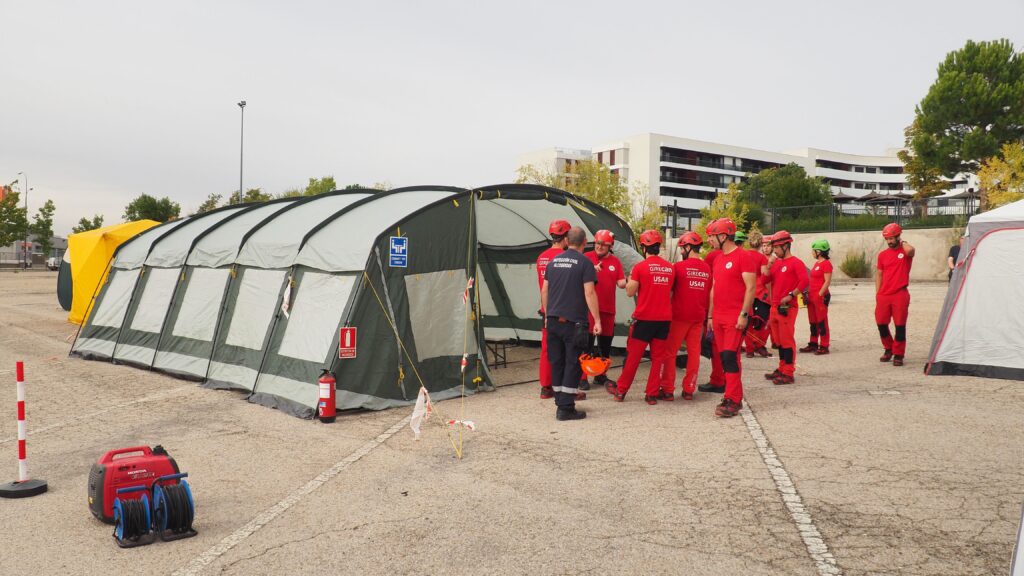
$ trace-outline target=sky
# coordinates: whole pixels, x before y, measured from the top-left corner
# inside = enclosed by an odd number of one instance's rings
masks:
[[[28,177],[30,214],[49,198],[56,204],[54,233],[65,236],[80,218],[102,213],[107,224],[119,223],[126,204],[142,193],[178,201],[185,216],[211,194],[229,195],[239,184],[241,112],[236,103],[244,99],[244,186],[275,194],[330,174],[338,183],[478,186],[512,181],[519,154],[553,146],[584,148],[648,131],[773,151],[812,147],[859,154],[878,154],[903,143],[902,131],[935,78],[937,64],[967,41],[1007,38],[1024,51],[1024,0],[823,2],[818,1],[519,1],[515,2],[403,1],[124,1],[0,0],[0,184]]]

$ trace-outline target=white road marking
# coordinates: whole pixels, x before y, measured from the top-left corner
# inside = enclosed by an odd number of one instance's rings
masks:
[[[175,571],[171,576],[194,576],[200,574],[203,569],[231,549],[252,535],[296,504],[305,497],[336,476],[350,465],[359,460],[408,425],[412,415],[405,417],[383,433],[368,442],[342,460],[323,472],[270,508],[262,512],[249,522],[225,538],[219,543],[191,561],[188,565]]]
[[[806,548],[820,575],[825,576],[841,575],[842,573],[816,525],[804,506],[802,499],[790,477],[768,441],[749,404],[744,400],[746,407],[740,413],[773,479],[786,507],[795,523]]]
[[[78,416],[68,420],[29,430],[26,435],[33,435],[42,433],[68,425],[119,409],[147,402],[163,399],[174,396],[186,391],[198,390],[198,386],[182,386],[170,390],[128,402],[110,406],[101,410]],[[0,439],[0,444],[11,442],[16,440],[17,436],[13,436],[4,439]]]

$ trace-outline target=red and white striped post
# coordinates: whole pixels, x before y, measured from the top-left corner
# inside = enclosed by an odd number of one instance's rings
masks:
[[[18,453],[18,480],[10,483],[0,485],[0,497],[9,498],[18,498],[32,496],[46,492],[47,486],[46,481],[29,479],[28,475],[26,455],[26,443],[27,429],[25,421],[25,397],[24,364],[19,360],[16,365],[17,411],[18,420],[17,427]]]

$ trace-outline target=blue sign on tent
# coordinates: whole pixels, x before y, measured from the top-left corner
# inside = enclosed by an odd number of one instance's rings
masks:
[[[392,236],[390,239],[390,248],[389,267],[407,267],[408,263],[408,238]]]

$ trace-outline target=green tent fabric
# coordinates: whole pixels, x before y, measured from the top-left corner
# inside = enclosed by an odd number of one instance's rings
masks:
[[[325,370],[335,374],[338,409],[381,409],[414,403],[421,382],[436,401],[492,388],[484,351],[485,338],[539,339],[535,258],[547,245],[547,222],[560,217],[584,228],[590,240],[598,229],[611,229],[622,242],[615,245],[622,260],[637,259],[630,229],[620,218],[593,203],[553,188],[512,184],[470,190],[443,186],[417,186],[386,191],[366,190],[338,191],[320,196],[233,207],[182,221],[173,229],[156,228],[125,244],[97,301],[97,310],[72,348],[72,354],[88,359],[111,360],[202,382],[205,387],[241,390],[250,401],[280,409],[300,417],[313,417],[318,401],[317,379]],[[354,357],[339,357],[339,330],[354,326],[358,337]]]

